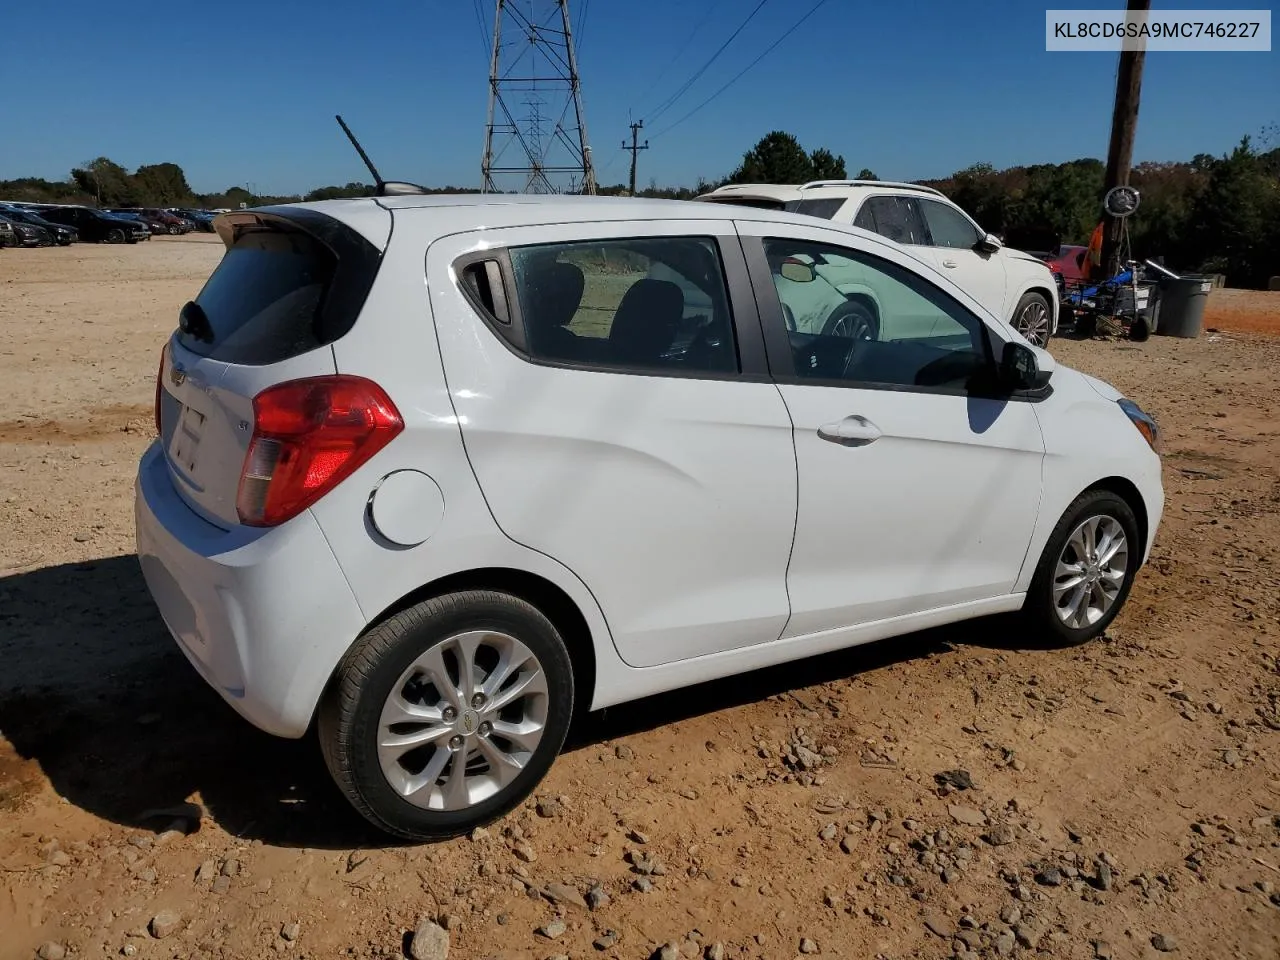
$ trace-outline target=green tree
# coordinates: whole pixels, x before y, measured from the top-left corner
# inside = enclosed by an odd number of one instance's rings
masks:
[[[1273,245],[1276,218],[1280,216],[1280,183],[1266,171],[1246,135],[1232,152],[1213,162],[1204,189],[1193,204],[1190,217],[1193,248],[1204,257],[1202,268],[1226,274],[1235,285],[1263,286],[1269,274],[1280,270],[1280,249]]]
[[[183,169],[175,163],[166,163],[138,166],[132,177],[136,192],[144,204],[163,207],[178,206],[189,206],[195,202],[195,196],[186,179]]]
[[[859,173],[856,179],[863,180],[878,180],[880,179],[873,171],[868,168],[862,168]]]
[[[349,182],[344,186],[328,186],[315,189],[305,194],[304,200],[309,201],[350,198],[369,197],[374,196],[376,189],[374,185],[357,182]]]
[[[773,131],[762,138],[744,155],[742,163],[729,178],[729,183],[755,183],[794,184],[803,183],[813,179],[813,166],[809,156],[793,135],[780,131]]]
[[[93,195],[100,206],[109,207],[122,207],[138,205],[137,191],[131,176],[126,169],[105,157],[99,157],[71,171],[71,178],[85,193]]]
[[[820,147],[810,154],[811,177],[816,180],[829,179],[847,179],[847,174],[843,156],[834,155],[824,147]]]

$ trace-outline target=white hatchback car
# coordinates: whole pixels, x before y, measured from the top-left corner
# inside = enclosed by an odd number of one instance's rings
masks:
[[[354,807],[380,828],[407,839],[452,836],[507,812],[533,789],[558,754],[573,713],[970,617],[1021,610],[1031,628],[1065,644],[1096,637],[1120,610],[1162,517],[1163,499],[1155,422],[1109,386],[1057,364],[946,278],[875,234],[791,214],[678,202],[580,197],[395,196],[232,211],[215,222],[227,251],[163,350],[155,393],[158,438],[142,456],[136,484],[136,533],[142,571],[167,626],[196,669],[252,724],[297,739],[315,723],[331,773]],[[788,294],[815,282],[815,264],[855,265],[891,316],[874,339],[787,329]]]
[[[823,180],[800,185],[747,184],[726,185],[695,199],[702,201],[786,210],[862,227],[905,245],[914,253],[947,274],[996,314],[1008,320],[1030,343],[1043,347],[1057,331],[1059,306],[1056,281],[1042,259],[1004,246],[999,238],[978,226],[967,213],[938,190],[916,184],[866,180]],[[863,296],[850,298],[864,307],[855,321],[871,325],[878,322],[878,305]],[[837,275],[831,279],[844,293],[855,292]]]

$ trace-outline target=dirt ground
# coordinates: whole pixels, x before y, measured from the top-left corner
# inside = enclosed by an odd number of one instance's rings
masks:
[[[1127,608],[1104,639],[1079,649],[1044,649],[999,621],[931,631],[637,703],[583,721],[534,802],[474,837],[429,846],[392,845],[363,826],[330,784],[313,741],[277,741],[250,728],[198,679],[168,638],[145,592],[133,553],[131,508],[134,465],[150,439],[155,368],[164,338],[219,256],[217,241],[193,237],[114,247],[0,251],[0,791],[0,958],[133,956],[138,958],[401,957],[424,916],[448,927],[452,958],[794,957],[801,954],[848,957],[1277,958],[1280,946],[1280,339],[1245,330],[1280,332],[1280,295],[1214,291],[1205,335],[1195,340],[1055,341],[1058,358],[1114,383],[1158,416],[1165,432],[1167,510],[1151,564],[1141,572]]]

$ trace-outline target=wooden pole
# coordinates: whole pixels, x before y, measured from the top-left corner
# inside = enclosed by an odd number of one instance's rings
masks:
[[[643,121],[637,121],[630,125],[632,137],[630,146],[623,142],[623,149],[631,151],[629,190],[632,197],[636,196],[637,158],[639,150],[648,149],[647,139],[643,145],[638,144],[638,131],[643,128]]]
[[[1128,185],[1139,109],[1141,83],[1145,54],[1145,50],[1121,50],[1119,59],[1111,134],[1105,177],[1104,193],[1117,186]],[[1121,219],[1106,215],[1101,261],[1107,278],[1120,273],[1119,246]],[[1149,12],[1150,0],[1128,0],[1127,9],[1130,14]]]

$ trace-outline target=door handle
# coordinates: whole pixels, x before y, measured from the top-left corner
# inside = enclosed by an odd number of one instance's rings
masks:
[[[955,268],[959,265],[957,262],[951,259],[943,260],[943,266],[950,269]]]
[[[851,415],[840,421],[819,426],[817,433],[820,438],[845,446],[855,447],[864,446],[873,442],[881,436],[881,431],[870,421],[859,415]]]

